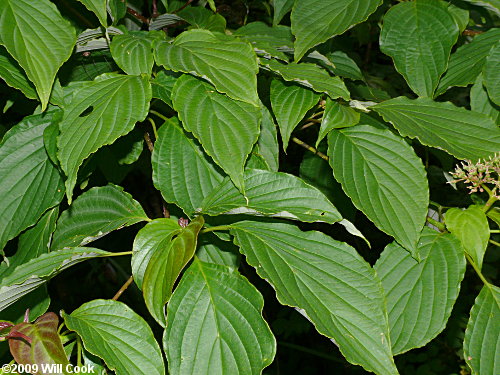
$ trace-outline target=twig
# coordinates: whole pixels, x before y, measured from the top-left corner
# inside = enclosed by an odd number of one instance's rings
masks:
[[[127,13],[128,13],[134,17],[138,20],[145,24],[149,24],[149,20],[133,9],[129,7],[127,7]]]
[[[154,18],[158,17],[159,13],[158,15],[157,3],[157,0],[152,0],[152,18]]]
[[[154,149],[154,146],[152,141],[148,132],[145,132],[144,134],[144,138],[148,147],[149,151],[152,153]]]
[[[188,0],[183,6],[173,12],[173,14],[177,14],[176,13],[181,11],[193,2],[193,0]]]
[[[446,230],[446,228],[444,224],[434,219],[429,216],[426,217],[427,222],[436,227],[442,232]]]
[[[307,144],[299,139],[293,136],[292,141],[299,145],[318,156],[323,159],[327,161],[329,160],[329,157],[321,152],[319,151],[315,148]]]
[[[489,242],[494,245],[498,247],[500,247],[500,243],[493,240],[489,239]]]
[[[309,127],[317,124],[316,122],[310,121],[312,122],[308,122],[302,126],[299,130],[303,130]]]
[[[483,31],[475,30],[474,30],[467,29],[462,32],[462,35],[467,36],[473,36],[478,35],[483,33]]]
[[[113,300],[117,301],[118,299],[125,290],[129,287],[133,280],[133,276],[130,276],[127,280],[118,291],[114,296],[112,299]]]

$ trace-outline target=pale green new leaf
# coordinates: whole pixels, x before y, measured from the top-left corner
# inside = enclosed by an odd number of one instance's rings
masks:
[[[59,211],[57,206],[48,211],[43,215],[35,226],[27,230],[19,236],[18,248],[14,255],[5,259],[0,265],[0,278],[3,278],[12,273],[16,267],[27,262],[33,258],[35,258],[45,253],[49,252],[49,246],[52,233],[54,231],[57,218]]]
[[[163,342],[169,365],[169,370],[172,375],[211,374],[237,374],[260,375],[263,369],[272,363],[276,352],[276,341],[267,323],[262,316],[264,301],[263,297],[253,285],[236,270],[224,266],[206,263],[196,259],[183,276],[167,308],[167,325]]]
[[[488,221],[485,212],[478,206],[471,206],[464,210],[457,208],[450,208],[445,214],[445,221],[447,229],[458,238],[459,238],[466,252],[480,269],[482,268],[483,258],[487,247],[490,234]]]
[[[3,46],[0,46],[0,77],[4,80],[6,84],[21,91],[25,96],[31,99],[37,99],[37,94],[33,85],[27,78],[25,73],[14,58],[11,57]]]
[[[169,218],[160,218],[152,221],[145,225],[137,234],[134,240],[133,247],[133,252],[131,262],[132,273],[134,277],[134,281],[141,290],[145,272],[152,255],[157,252],[167,248],[173,236],[179,233],[182,229],[179,225],[177,221]]]
[[[279,126],[284,150],[286,150],[292,132],[304,117],[309,110],[318,103],[320,96],[311,90],[292,83],[287,83],[275,78],[271,84],[271,88],[270,97],[272,109]]]
[[[477,76],[481,73],[487,57],[491,49],[500,39],[500,28],[492,28],[492,29],[475,37],[473,41],[460,47],[451,55],[447,71],[443,76],[436,91],[435,97],[442,94],[450,87],[455,86],[466,86],[474,82]]]
[[[198,233],[202,228],[204,224],[204,220],[202,216],[197,216],[188,226],[177,233],[176,237],[164,246],[157,246],[149,261],[145,271],[142,286],[144,298],[147,307],[151,314],[161,326],[165,326],[165,321],[164,306],[171,297],[174,285],[182,270],[194,255],[196,249]]]
[[[380,374],[398,374],[393,361],[390,346],[388,324],[382,287],[375,272],[352,247],[344,243],[336,241],[318,231],[303,232],[292,224],[242,221],[231,225],[231,232],[235,237],[235,242],[246,257],[248,263],[256,268],[258,274],[272,285],[276,291],[278,299],[282,304],[297,307],[315,326],[318,332],[333,339],[349,362],[362,365],[365,369]]]
[[[35,115],[26,117],[18,124],[13,127],[4,135],[0,144],[0,208],[0,248],[3,249],[7,241],[15,237],[23,230],[36,223],[41,216],[47,209],[60,203],[64,195],[64,186],[62,177],[57,169],[50,160],[44,147],[43,138],[44,130],[50,125],[59,121],[61,113],[57,110],[41,115]]]
[[[42,105],[42,110],[46,109],[55,77],[57,72],[63,63],[71,56],[73,48],[76,42],[76,34],[74,28],[67,20],[63,18],[54,4],[47,0],[1,0],[0,5],[0,40],[7,50],[25,71],[28,77],[34,84]]]
[[[93,248],[77,247],[73,248],[49,252],[32,259],[26,263],[20,265],[14,269],[15,270],[0,281],[0,311],[11,305],[25,295],[34,290],[62,271],[82,261],[97,257],[113,255],[113,253]]]
[[[245,197],[240,193],[228,179],[212,192],[202,203],[201,213],[216,216],[222,214],[239,214],[262,215],[287,218],[307,222],[323,222],[332,223],[342,220],[342,216],[324,194],[312,186],[306,183],[296,176],[284,173],[253,169],[248,169],[244,173]]]
[[[461,107],[457,107],[448,102],[436,102],[428,98],[421,98],[414,100],[403,97],[397,97],[370,107],[380,114],[387,121],[393,124],[402,136],[418,139],[422,144],[442,149],[460,159],[475,159],[487,157],[500,150],[500,130],[491,118],[483,114],[471,111]]]
[[[187,136],[181,127],[177,118],[171,118],[158,130],[158,134],[151,160],[153,169],[153,181],[155,186],[161,193],[166,202],[175,204],[184,210],[189,217],[200,207],[203,200],[213,189],[221,183],[224,177],[215,167],[203,152],[200,146]]]
[[[131,31],[127,34],[122,34],[114,36],[110,46],[110,50],[114,60],[121,69],[128,74],[133,75],[139,75],[143,73],[151,76],[152,68],[154,63],[153,50],[153,43],[155,39],[160,40],[162,39],[161,35],[164,31]],[[157,33],[162,33],[159,35],[155,34]]]
[[[412,148],[402,139],[388,130],[381,130],[369,125],[361,125],[343,130],[330,132],[328,136],[328,154],[335,178],[342,184],[342,188],[351,199],[355,206],[363,212],[378,228],[394,237],[401,245],[411,252],[412,256],[418,259],[417,243],[426,219],[429,200],[429,192],[425,169],[421,161],[415,154]]]
[[[374,12],[382,2],[381,0],[337,0],[333,1],[315,0],[301,0],[295,2],[292,11],[291,18],[292,32],[296,36],[295,47],[295,61],[300,60],[310,48],[324,42],[334,36],[341,34],[354,25],[364,21]]]
[[[89,10],[95,14],[98,18],[102,26],[107,27],[107,0],[77,0],[80,2]]]
[[[273,24],[274,26],[278,25],[286,13],[288,13],[292,8],[294,4],[294,0],[273,0],[272,4],[274,9],[273,18]]]
[[[70,314],[62,314],[68,330],[76,331],[82,339],[85,349],[91,353],[103,359],[109,369],[115,371],[117,375],[143,374],[154,375],[165,375],[165,370],[162,355],[159,346],[154,337],[152,330],[143,318],[122,302],[110,300],[94,300],[84,304]]]
[[[243,190],[243,171],[245,162],[259,136],[259,127],[261,119],[261,109],[245,102],[233,100],[223,94],[218,93],[211,85],[188,75],[184,75],[177,80],[172,93],[172,99],[175,110],[177,111],[185,129],[190,132],[197,138],[208,155],[228,174],[239,190]]]
[[[112,231],[143,221],[150,221],[139,203],[133,199],[131,195],[125,192],[122,187],[110,184],[102,187],[94,187],[80,195],[67,210],[62,213],[58,221],[51,246],[53,250],[61,249],[66,247],[83,246],[104,236]]]
[[[148,112],[150,100],[152,96],[150,83],[148,77],[114,75],[110,78],[97,80],[78,91],[78,95],[74,96],[69,106],[64,112],[64,116],[59,126],[60,132],[58,139],[58,156],[62,168],[67,175],[66,186],[66,193],[71,204],[73,190],[76,183],[78,170],[83,161],[102,146],[113,143],[116,139],[126,134],[132,130],[136,122],[144,120]]]
[[[332,130],[338,128],[345,128],[353,126],[359,123],[360,119],[360,113],[348,106],[343,105],[336,101],[333,101],[327,97],[325,109],[316,143],[316,148],[327,134]]]
[[[314,64],[308,63],[295,63],[283,64],[275,60],[271,60],[261,59],[260,61],[263,66],[279,74],[287,81],[292,81],[318,92],[328,94],[330,98],[335,99],[340,97],[346,100],[349,100],[349,92],[345,86],[344,82],[338,77],[333,77],[329,75],[327,71]]]
[[[448,4],[442,1],[434,0],[417,0],[409,2],[403,2],[391,8],[385,16],[380,38],[380,47],[382,52],[392,57],[397,71],[402,74],[410,87],[417,95],[425,97],[432,97],[441,76],[446,71],[452,46],[456,43],[459,31],[458,26],[448,10]]]
[[[500,124],[500,107],[496,105],[491,101],[485,88],[483,84],[483,76],[484,75],[480,74],[471,88],[470,93],[470,102],[471,110],[473,111],[482,113],[492,118],[496,124]]]
[[[484,286],[475,301],[470,313],[470,317],[468,323],[465,333],[464,344],[464,354],[465,360],[472,370],[472,374],[496,374],[500,372],[500,324],[498,324],[500,317],[500,288],[490,284]]]
[[[500,105],[500,76],[499,72],[500,68],[500,41],[495,45],[494,45],[490,51],[483,68],[484,84],[487,89],[490,98],[495,104]]]
[[[460,284],[464,275],[466,262],[460,241],[452,235],[439,233],[429,228],[425,228],[419,241],[418,250],[420,257],[420,263],[411,257],[407,251],[395,243],[389,244],[382,253],[374,267],[382,282],[386,297],[392,348],[394,356],[414,348],[423,346],[439,334],[445,327],[460,289]]]
[[[219,92],[226,94],[231,98],[249,103],[255,106],[259,105],[256,76],[258,69],[257,58],[250,44],[224,34],[200,29],[193,29],[182,33],[172,43],[162,42],[156,44],[155,53],[156,62],[168,69],[196,75],[205,79],[212,83]]]

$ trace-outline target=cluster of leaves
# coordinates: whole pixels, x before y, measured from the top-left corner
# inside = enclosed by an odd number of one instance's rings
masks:
[[[56,5],[48,0],[1,0],[0,5],[0,76],[5,82],[4,113],[18,119],[0,124],[3,134],[0,145],[0,278],[0,339],[8,342],[11,355],[19,364],[95,364],[95,373],[138,374],[165,374],[164,354],[171,374],[260,374],[276,358],[276,339],[263,315],[264,297],[249,279],[262,278],[274,288],[279,303],[296,309],[337,346],[346,360],[376,374],[399,374],[393,357],[429,343],[445,328],[460,291],[468,261],[483,283],[470,312],[463,342],[463,354],[470,371],[479,374],[498,374],[500,352],[500,290],[484,272],[485,254],[500,224],[498,173],[500,82],[500,29],[495,27],[500,11],[497,1],[465,1],[419,0],[396,2],[373,0],[285,0],[241,2],[246,11],[222,1],[173,1],[73,0]],[[46,283],[64,270],[90,259],[124,257],[132,275],[112,299],[92,299],[69,313],[46,313],[52,304]],[[466,172],[457,170],[455,179],[474,183],[474,204],[464,198],[461,204],[430,198],[451,186],[434,188],[431,177],[434,170],[445,182],[456,159],[468,161]],[[365,249],[370,236],[359,229],[363,216],[394,241],[388,244],[370,241],[374,250],[386,246],[371,265],[350,243]],[[129,252],[117,247],[106,250],[87,246],[112,232],[140,223]],[[140,314],[117,298],[134,281],[148,312]],[[365,58],[342,46],[367,37]],[[376,45],[393,62],[380,64],[369,58]],[[298,145],[312,152],[298,166]],[[154,336],[161,329],[162,346]]]

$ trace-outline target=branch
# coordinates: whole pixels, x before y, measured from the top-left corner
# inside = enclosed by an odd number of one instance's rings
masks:
[[[299,145],[318,156],[326,161],[330,160],[329,159],[329,157],[321,152],[319,151],[315,148],[307,144],[299,139],[293,136],[292,141]]]
[[[133,280],[133,276],[130,276],[120,289],[118,291],[112,299],[113,300],[117,301],[118,299],[125,290],[129,287]]]
[[[129,7],[127,7],[127,13],[128,13],[134,17],[138,20],[145,24],[149,24],[149,20],[133,9]]]

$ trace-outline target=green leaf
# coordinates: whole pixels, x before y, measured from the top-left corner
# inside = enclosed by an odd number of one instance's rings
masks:
[[[80,2],[90,11],[94,13],[98,18],[102,26],[107,27],[107,0],[77,0]]]
[[[283,51],[283,49],[291,49],[293,44],[293,37],[289,26],[277,26],[271,27],[264,23],[259,21],[260,22],[251,22],[235,30],[233,35],[251,43],[256,53],[266,58],[273,57],[284,61],[288,61],[288,56]]]
[[[309,222],[323,222],[332,223],[342,220],[341,215],[326,197],[319,190],[291,174],[250,169],[245,171],[244,179],[245,189],[245,197],[240,193],[228,179],[212,192],[203,202],[201,212],[213,216],[223,214],[239,214],[262,215],[287,218]]]
[[[500,16],[500,1],[498,0],[464,0],[467,1],[467,2],[477,6],[482,7],[494,13],[498,16]]]
[[[427,98],[422,98],[411,100],[405,97],[399,97],[378,104],[371,107],[387,121],[393,124],[402,136],[418,139],[422,144],[442,149],[460,159],[475,159],[488,157],[500,149],[500,130],[490,117],[455,106],[448,102],[436,102]]]
[[[211,31],[223,33],[225,32],[226,25],[226,21],[224,17],[219,14],[215,14],[211,11],[205,8],[197,6],[198,7],[188,7],[184,9],[177,13],[180,17],[193,26],[197,28],[210,30]]]
[[[378,228],[394,237],[398,242],[411,252],[413,257],[418,258],[416,246],[426,219],[429,199],[429,193],[425,170],[421,161],[415,154],[413,150],[405,141],[388,130],[381,130],[369,125],[360,125],[340,131],[331,131],[328,137],[328,154],[335,178],[341,183],[344,190],[356,207],[362,211]]]
[[[464,345],[464,354],[465,360],[472,370],[473,374],[493,374],[498,373],[500,356],[500,325],[497,323],[500,315],[500,288],[490,284],[486,284],[482,289],[475,301],[470,313],[470,318],[465,332]]]
[[[490,234],[487,217],[483,210],[478,206],[471,206],[464,210],[457,208],[450,208],[445,214],[445,221],[447,229],[458,238],[459,238],[466,252],[480,269],[482,268],[483,259],[488,243]]]
[[[275,60],[269,60],[261,59],[261,64],[267,68],[279,74],[287,81],[292,81],[309,88],[317,92],[329,94],[330,98],[335,99],[340,97],[346,100],[349,100],[349,92],[342,80],[338,77],[331,77],[327,71],[314,64],[308,63],[295,63],[283,64]]]
[[[2,319],[16,323],[20,323],[24,321],[26,310],[29,309],[29,321],[32,321],[42,315],[48,310],[51,300],[46,285],[45,284],[24,296],[8,307],[2,310],[1,313]]]
[[[292,132],[304,117],[307,112],[318,103],[320,96],[312,91],[292,83],[287,83],[275,78],[271,84],[271,90],[270,94],[271,106],[279,126],[284,150],[286,150]]]
[[[248,263],[256,268],[258,274],[272,285],[276,291],[280,303],[298,308],[315,326],[320,333],[334,339],[343,354],[349,362],[362,365],[366,370],[381,374],[398,374],[391,355],[387,317],[385,310],[383,292],[380,282],[374,271],[353,248],[344,243],[336,241],[319,232],[303,232],[293,225],[280,223],[266,223],[243,221],[231,225],[231,232],[235,237],[235,242],[246,257]]]
[[[354,25],[364,21],[375,11],[382,2],[379,0],[339,0],[326,2],[323,0],[302,0],[296,1],[292,11],[291,18],[292,32],[296,36],[295,47],[295,61],[300,60],[309,49],[324,42],[332,37],[343,33],[349,28]]]
[[[350,58],[347,54],[341,51],[336,51],[327,55],[328,59],[335,65],[331,69],[336,75],[354,80],[359,80],[364,81],[363,75],[360,69],[354,60]]]
[[[21,91],[25,96],[31,99],[37,99],[37,95],[34,87],[32,83],[27,78],[25,73],[14,58],[11,57],[3,46],[0,46],[0,77],[4,80],[6,84]]]
[[[0,282],[0,311],[4,309],[12,304],[22,297],[46,282],[57,274],[73,265],[88,259],[103,256],[108,256],[114,254],[105,251],[93,248],[77,247],[74,248],[49,252],[32,259],[28,262],[20,265],[9,275],[3,278]]]
[[[161,34],[165,34],[161,31],[131,31],[127,34],[122,34],[114,36],[110,46],[110,50],[114,60],[119,67],[126,73],[132,75],[139,75],[142,73],[149,75],[151,75],[154,62],[153,51],[152,47],[154,39],[161,40]],[[162,33],[159,35],[155,34],[157,33]]]
[[[305,153],[302,161],[300,165],[300,170],[299,175],[304,181],[320,190],[334,205],[339,211],[343,217],[353,221],[355,220],[356,210],[349,197],[344,193],[340,184],[334,179],[332,169],[327,161],[318,157],[312,153]],[[326,147],[320,146],[322,152],[326,152]]]
[[[195,29],[184,32],[177,37],[173,43],[161,42],[156,44],[155,55],[156,62],[168,69],[196,75],[205,79],[212,83],[219,92],[226,94],[231,98],[249,103],[255,106],[259,106],[256,75],[258,71],[258,66],[256,56],[250,44],[221,33],[215,33],[205,30]]]
[[[243,190],[243,169],[246,160],[258,138],[261,118],[261,112],[260,108],[244,102],[233,100],[226,96],[215,91],[211,85],[188,75],[184,75],[177,80],[172,93],[172,99],[174,108],[178,113],[185,129],[193,134],[200,142],[203,148],[224,171],[228,174],[239,190]]]
[[[460,33],[461,33],[467,28],[469,21],[470,13],[469,15],[469,10],[461,8],[459,6],[452,4],[454,3],[449,3],[448,6],[448,11],[452,16],[457,24]]]
[[[23,230],[34,224],[47,209],[56,205],[60,202],[64,194],[64,187],[62,177],[47,155],[43,142],[43,132],[50,124],[59,122],[60,112],[54,111],[41,115],[26,116],[22,121],[7,132],[0,143],[0,195],[0,224],[0,249],[3,249],[7,241],[15,237]]]
[[[154,185],[161,193],[166,202],[173,203],[183,209],[189,217],[200,207],[203,200],[213,189],[221,183],[224,178],[203,152],[200,146],[186,135],[181,127],[177,118],[170,118],[158,131],[158,136],[152,156],[153,178]]]
[[[273,0],[272,4],[274,9],[273,18],[273,25],[278,25],[286,13],[287,13],[292,10],[292,8],[294,4],[294,0]]]
[[[150,83],[148,77],[128,76],[117,75],[106,79],[99,79],[81,89],[73,99],[68,107],[60,124],[60,134],[58,138],[58,156],[62,168],[67,175],[66,186],[66,194],[71,204],[73,190],[76,183],[78,170],[83,161],[102,146],[113,143],[117,138],[126,134],[132,130],[136,122],[144,120],[148,112],[150,100],[152,96]]]
[[[61,249],[67,247],[83,246],[104,236],[112,231],[143,221],[149,221],[149,219],[138,202],[133,199],[131,195],[125,192],[122,187],[110,184],[103,187],[94,187],[80,195],[68,209],[62,213],[58,221],[51,246],[53,250]]]
[[[12,273],[16,267],[27,262],[32,259],[49,252],[49,246],[52,233],[54,230],[59,211],[58,206],[48,211],[43,215],[35,226],[22,233],[19,237],[18,247],[16,252],[13,256],[8,258],[8,263],[4,260],[0,266],[0,277],[2,278]]]
[[[174,85],[177,79],[177,74],[172,72],[168,71],[161,70],[151,82],[152,88],[152,97],[160,99],[172,108],[171,93]]]
[[[226,266],[237,270],[240,260],[238,248],[233,243],[219,239],[214,233],[205,233],[199,240],[196,252],[196,256],[200,261]]]
[[[124,0],[108,0],[109,12],[112,19],[114,25],[115,25],[126,15],[127,11],[127,2]]]
[[[395,243],[389,244],[382,253],[374,267],[381,280],[385,291],[389,321],[392,349],[394,356],[414,348],[423,346],[439,334],[445,327],[460,289],[460,284],[464,276],[466,263],[461,244],[452,234],[441,234],[429,228],[425,228],[419,241],[418,250],[420,257],[420,263],[411,257],[407,251]]]
[[[62,17],[54,4],[47,0],[1,0],[0,5],[0,40],[7,50],[25,71],[28,77],[34,84],[42,105],[42,111],[46,109],[55,77],[58,70],[65,61],[71,56],[73,48],[76,42],[76,32],[69,22]]]
[[[9,343],[10,351],[16,362],[20,365],[25,365],[29,368],[38,368],[37,374],[47,373],[42,369],[42,365],[50,367],[51,364],[62,364],[62,373],[66,375],[70,373],[67,369],[69,362],[64,351],[63,345],[58,334],[59,317],[54,313],[50,312],[41,316],[33,323],[22,322],[13,327],[13,331],[20,333],[31,339],[31,343],[20,339],[8,339]]]
[[[499,124],[500,116],[500,107],[494,104],[490,99],[487,92],[485,87],[483,85],[483,76],[484,75],[480,74],[471,88],[470,93],[470,102],[471,110],[473,111],[482,113],[492,118],[496,124]]]
[[[263,297],[255,287],[235,270],[227,267],[202,262],[195,258],[191,267],[187,270],[168,305],[167,312],[167,326],[164,336],[164,346],[169,366],[169,371],[172,375],[197,374],[237,374],[260,375],[263,369],[272,363],[276,350],[276,341],[267,323],[262,316],[264,301]]]
[[[134,277],[134,281],[141,290],[145,272],[152,255],[168,247],[174,235],[176,235],[182,230],[177,221],[169,218],[160,218],[147,223],[137,234],[134,240],[133,247],[133,252],[131,262],[132,273]]]
[[[259,147],[259,153],[263,158],[271,171],[277,172],[279,168],[279,146],[277,138],[277,129],[270,111],[263,104],[261,107],[262,117],[261,128],[258,140],[256,145]]]
[[[163,247],[158,246],[149,261],[144,275],[142,287],[145,302],[148,309],[157,322],[165,327],[165,321],[164,306],[171,297],[174,285],[182,270],[194,255],[196,248],[198,234],[204,224],[204,220],[202,216],[198,216],[185,228],[180,231],[175,238]]]
[[[500,78],[498,73],[500,68],[500,41],[494,45],[487,56],[485,64],[483,68],[484,84],[486,87],[490,98],[495,104],[500,105]]]
[[[359,123],[360,119],[360,113],[350,107],[341,104],[328,98],[327,98],[323,117],[321,121],[321,125],[316,143],[316,148],[327,134],[333,129],[350,127]]]
[[[436,91],[435,97],[442,94],[450,87],[455,86],[466,86],[474,82],[477,76],[481,73],[487,57],[491,49],[500,39],[500,28],[492,28],[492,29],[475,37],[471,43],[463,45],[455,52],[451,55],[447,72],[443,76]]]
[[[397,71],[402,74],[410,87],[417,95],[425,97],[432,97],[441,76],[446,71],[452,46],[456,43],[459,31],[457,24],[448,10],[448,4],[442,1],[430,0],[417,0],[398,4],[390,8],[385,16],[380,38],[380,47],[382,52],[392,57]]]
[[[123,303],[111,300],[94,300],[84,304],[70,314],[63,314],[64,321],[69,330],[76,331],[81,338],[87,351],[103,359],[109,369],[115,371],[117,375],[141,374],[164,375],[165,371],[162,355],[159,346],[154,337],[151,329],[144,319]]]

